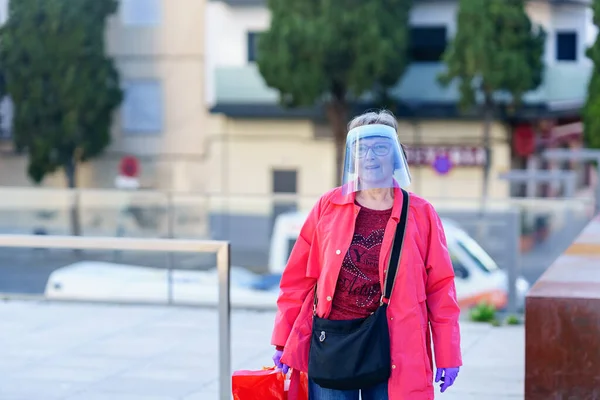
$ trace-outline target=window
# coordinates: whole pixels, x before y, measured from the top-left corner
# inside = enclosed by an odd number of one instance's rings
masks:
[[[161,18],[161,0],[121,0],[120,7],[121,18],[124,25],[137,26],[150,26],[159,25]]]
[[[257,47],[258,41],[260,37],[260,32],[248,32],[247,35],[247,56],[248,62],[255,62],[257,59],[258,50]]]
[[[0,25],[2,25],[7,21],[8,17],[8,6],[9,0],[0,0]]]
[[[271,191],[275,194],[281,193],[288,194],[297,194],[297,170],[280,170],[274,169],[272,172],[272,180],[273,186]],[[272,212],[271,231],[274,226],[277,217],[281,214],[289,212],[296,212],[298,208],[296,199],[285,200],[281,199],[276,199],[272,205]]]
[[[577,61],[577,32],[556,32],[556,57],[557,61]]]
[[[468,270],[467,269],[460,261],[456,256],[455,254],[451,252],[450,254],[451,256],[451,260],[456,278],[461,279],[468,279],[470,275]]]
[[[297,238],[289,238],[287,242],[287,248],[285,261],[286,265],[289,260],[289,258],[297,240]]]
[[[494,261],[476,241],[469,236],[465,234],[458,234],[456,241],[458,245],[476,265],[479,268],[485,273],[490,273],[494,271],[500,269]]]
[[[273,193],[297,193],[297,170],[273,170]]]
[[[163,98],[162,89],[159,81],[153,80],[133,80],[125,83],[124,88],[124,100],[122,108],[122,128],[125,133],[160,133],[163,129]]]
[[[12,134],[12,126],[14,111],[13,103],[11,99],[5,96],[0,103],[0,139],[7,139],[11,138]]]
[[[413,62],[437,62],[441,61],[444,52],[446,48],[447,41],[446,36],[446,26],[436,26],[422,27],[411,27],[410,30],[409,56]]]

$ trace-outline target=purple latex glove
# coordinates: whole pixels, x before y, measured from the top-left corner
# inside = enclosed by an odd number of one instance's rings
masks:
[[[448,387],[452,386],[456,379],[460,368],[456,367],[457,368],[439,368],[437,369],[435,381],[436,383],[442,381],[440,387],[442,394]]]
[[[284,374],[288,373],[289,368],[286,364],[282,364],[280,360],[283,353],[284,352],[280,350],[276,350],[276,351],[272,358],[275,366],[279,369],[281,369]]]

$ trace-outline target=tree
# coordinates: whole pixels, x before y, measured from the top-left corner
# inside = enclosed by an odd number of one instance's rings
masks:
[[[258,67],[267,85],[279,91],[281,104],[286,107],[323,105],[333,134],[336,152],[337,180],[341,179],[349,106],[367,92],[385,99],[389,88],[396,84],[407,66],[408,22],[412,0],[346,0],[342,5],[337,0],[268,0],[268,7],[271,13],[270,29],[261,34],[258,43]]]
[[[34,182],[40,183],[47,175],[63,168],[70,189],[76,187],[77,165],[99,155],[109,145],[112,114],[122,101],[119,77],[112,60],[105,55],[105,27],[107,18],[117,11],[118,0],[11,0],[9,4],[9,17],[7,22],[0,30],[0,73],[5,79],[5,94],[10,97],[14,105],[13,135],[16,149],[27,152],[29,157],[28,174]],[[79,225],[76,204],[72,210],[72,234],[79,235]]]
[[[503,105],[508,109],[515,109],[520,106],[525,93],[536,88],[541,84],[544,68],[542,59],[546,34],[540,26],[534,29],[525,9],[525,0],[460,0],[457,21],[458,31],[443,56],[447,69],[438,79],[445,86],[456,80],[460,91],[460,109],[465,110],[479,109],[483,118],[483,134],[487,160],[484,169],[483,189],[482,197],[484,202],[488,195],[489,175],[491,162],[490,131],[498,106]]]
[[[587,146],[596,149],[600,148],[600,36],[597,36],[593,45],[587,49],[586,55],[593,62],[593,71],[589,82],[586,102],[584,106],[582,115],[584,131],[584,139]],[[594,0],[592,4],[593,14],[593,24],[600,28],[600,0]]]

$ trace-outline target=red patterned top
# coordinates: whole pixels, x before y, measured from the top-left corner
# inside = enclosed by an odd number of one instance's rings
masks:
[[[391,215],[392,209],[384,210],[373,210],[361,206],[361,209],[357,217],[353,240],[343,261],[332,303],[332,309],[328,318],[332,320],[343,320],[367,317],[378,308],[381,295],[381,283],[379,277],[379,256],[386,225]]]

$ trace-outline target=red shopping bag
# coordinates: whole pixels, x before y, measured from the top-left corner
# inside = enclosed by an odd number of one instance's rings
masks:
[[[232,390],[234,400],[287,400],[288,396],[287,390],[290,382],[286,381],[286,377],[280,370],[276,370],[275,367],[266,367],[258,371],[242,370],[234,372],[232,378]],[[300,380],[297,395],[297,400],[308,400],[308,376],[304,373],[300,371]]]
[[[287,393],[285,389],[285,376],[282,372],[272,367],[270,368],[265,368],[259,371],[242,370],[234,372],[232,378],[232,390],[234,400],[287,400]]]
[[[308,377],[306,373],[302,372],[300,372],[300,385],[298,395],[298,399],[301,400],[308,400]]]

